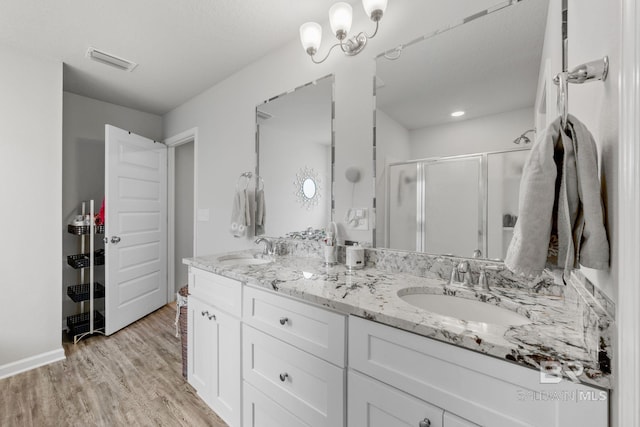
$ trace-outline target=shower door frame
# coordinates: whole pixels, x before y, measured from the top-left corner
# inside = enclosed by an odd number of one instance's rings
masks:
[[[490,151],[449,156],[424,158],[390,163],[386,165],[385,233],[384,231],[385,241],[388,247],[390,240],[390,210],[391,180],[390,167],[415,164],[417,171],[416,203],[417,207],[416,218],[416,252],[423,252],[426,245],[425,205],[426,201],[425,193],[426,181],[424,170],[424,165],[447,161],[452,161],[480,157],[479,195],[478,206],[479,210],[478,221],[478,247],[482,252],[483,257],[487,256],[488,250],[488,155],[500,154],[523,151],[530,151],[530,146],[520,148]],[[452,255],[470,257],[474,254],[440,254],[444,255]]]

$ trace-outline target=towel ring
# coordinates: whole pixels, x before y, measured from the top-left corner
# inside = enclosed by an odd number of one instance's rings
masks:
[[[237,181],[236,186],[236,191],[238,191],[241,182],[244,177],[245,181],[246,179],[243,190],[246,190],[251,182],[251,178],[253,177],[253,173],[251,172],[244,172],[242,173],[241,173]],[[256,189],[264,189],[264,181],[262,177],[256,174],[258,181],[256,184]],[[260,184],[262,184],[262,187],[260,187]]]

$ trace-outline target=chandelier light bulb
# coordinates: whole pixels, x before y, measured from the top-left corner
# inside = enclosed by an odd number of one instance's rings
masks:
[[[382,17],[386,9],[387,5],[387,0],[363,0],[362,2],[366,14],[374,21],[379,21]]]
[[[351,29],[352,19],[352,6],[345,2],[337,2],[329,9],[329,15],[330,25],[333,32],[339,40],[344,39]]]
[[[308,54],[313,56],[318,50],[320,46],[321,42],[322,34],[322,28],[319,23],[312,22],[308,22],[300,26],[300,35],[301,41],[303,48]]]

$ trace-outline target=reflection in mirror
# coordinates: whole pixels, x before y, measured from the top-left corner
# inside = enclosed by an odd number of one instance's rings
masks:
[[[264,179],[266,213],[265,234],[271,236],[284,236],[289,232],[305,230],[310,228],[323,230],[332,219],[331,200],[332,167],[333,77],[328,76],[281,95],[273,98],[258,106],[256,110],[257,136],[257,173]]]
[[[303,192],[304,196],[308,199],[313,199],[316,194],[316,184],[313,179],[307,177],[303,183]]]
[[[422,38],[379,56],[376,60],[376,118],[375,122],[376,200],[376,246],[466,257],[504,258],[517,217],[519,182],[523,165],[535,135],[536,114],[544,114],[536,106],[548,4],[548,0],[524,0],[513,4],[506,2],[484,14],[478,13],[464,23]]]

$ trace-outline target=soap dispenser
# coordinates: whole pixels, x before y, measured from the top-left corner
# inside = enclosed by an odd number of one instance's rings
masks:
[[[332,266],[337,264],[337,228],[336,224],[332,220],[325,231],[324,248],[324,261],[326,266]]]
[[[346,265],[349,270],[360,269],[364,268],[364,248],[357,243],[353,243],[355,244],[346,248]]]

